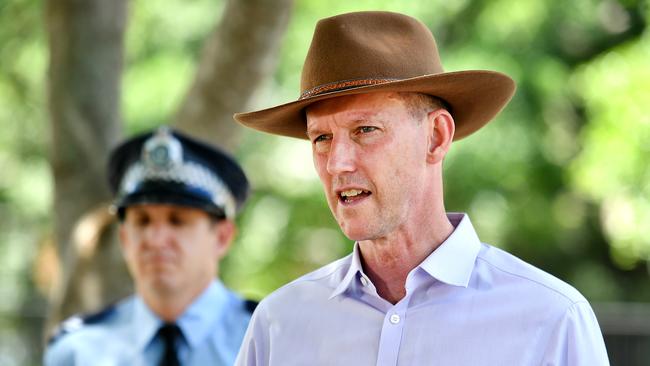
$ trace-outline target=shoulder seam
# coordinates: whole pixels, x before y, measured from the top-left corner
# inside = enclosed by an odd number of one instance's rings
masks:
[[[585,303],[589,303],[585,299],[581,299],[575,300],[570,297],[562,292],[554,288],[547,285],[536,280],[504,269],[491,262],[484,258],[477,256],[477,260],[480,260],[494,268],[502,272],[534,283],[538,285],[548,289],[557,294],[558,294],[570,302],[571,306],[580,303],[584,302]],[[563,280],[557,279],[561,281]]]
[[[320,280],[327,277],[332,275],[345,265],[343,263],[338,266],[337,266],[327,273],[319,277],[315,278],[304,278],[308,276],[304,276],[302,277],[297,279],[296,281],[315,281]]]
[[[307,278],[313,273],[318,271],[325,267],[322,267],[310,273],[304,275],[276,289],[271,295],[277,291],[290,287],[295,284],[303,282],[310,282],[317,281],[332,275],[338,270],[345,265],[343,263],[333,268],[331,271],[329,271],[324,275],[314,278]]]
[[[114,316],[115,314],[117,303],[113,303],[98,311],[84,314],[74,314],[60,323],[52,332],[48,338],[47,344],[49,345],[55,343],[59,340],[67,335],[74,333],[88,326],[91,326],[102,322]]]

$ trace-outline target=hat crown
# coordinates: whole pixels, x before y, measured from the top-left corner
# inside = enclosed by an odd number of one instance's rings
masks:
[[[141,134],[126,140],[112,151],[108,166],[109,183],[115,196],[114,205],[119,216],[123,215],[126,207],[146,203],[158,203],[194,207],[215,215],[233,218],[248,196],[249,184],[245,174],[237,162],[228,154],[216,146],[205,143],[163,125],[156,130]]]
[[[423,23],[409,16],[388,12],[355,12],[323,19],[318,22],[302,72],[301,83],[301,96],[320,94],[311,92],[321,87],[321,92],[343,89],[347,86],[359,86],[380,83],[384,80],[399,80],[444,72],[440,60],[435,40],[431,32]],[[327,89],[328,85],[335,85]],[[344,82],[353,82],[348,85]]]

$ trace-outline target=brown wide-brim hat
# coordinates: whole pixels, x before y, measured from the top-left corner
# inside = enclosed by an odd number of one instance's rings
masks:
[[[426,26],[414,18],[398,13],[369,11],[349,13],[323,19],[318,22],[304,65],[301,78],[301,94],[298,100],[274,107],[252,112],[234,114],[235,120],[251,128],[274,134],[306,139],[306,108],[315,102],[347,95],[376,92],[412,92],[428,94],[440,98],[448,105],[456,125],[454,140],[462,138],[476,131],[490,121],[508,102],[514,94],[515,84],[511,78],[499,72],[480,70],[444,72],[433,35]]]

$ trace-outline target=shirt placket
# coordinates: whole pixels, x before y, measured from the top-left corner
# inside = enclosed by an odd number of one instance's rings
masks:
[[[399,352],[402,339],[407,318],[407,314],[408,304],[411,299],[408,295],[396,304],[388,309],[384,318],[381,332],[376,366],[396,366],[398,361]]]
[[[367,295],[371,295],[365,299],[370,303],[374,303],[376,308],[384,310],[385,315],[383,321],[378,350],[376,366],[396,366],[398,361],[399,351],[406,321],[407,312],[411,296],[410,296],[407,285],[407,292],[406,296],[394,305],[379,297],[374,286],[366,276],[361,274],[359,279]]]

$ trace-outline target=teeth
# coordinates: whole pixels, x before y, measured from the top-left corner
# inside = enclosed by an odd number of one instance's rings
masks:
[[[341,196],[344,197],[353,197],[358,195],[362,193],[364,191],[360,190],[353,189],[349,190],[341,192]]]

